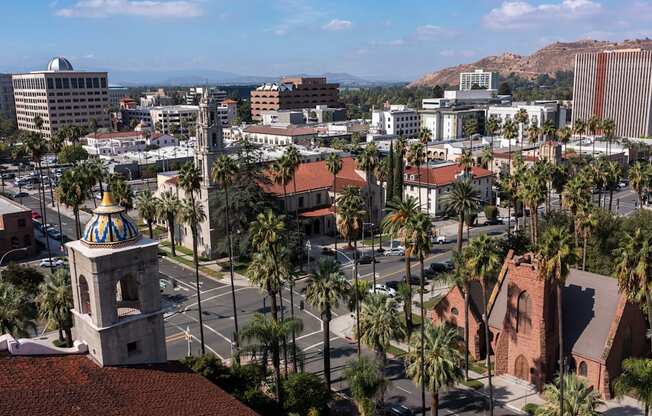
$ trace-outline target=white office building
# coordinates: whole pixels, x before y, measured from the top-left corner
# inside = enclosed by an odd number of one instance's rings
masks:
[[[485,71],[482,69],[478,69],[472,72],[464,72],[460,73],[460,90],[472,90],[474,86],[490,90],[497,90],[499,81],[497,72]]]
[[[199,102],[205,91],[207,91],[210,99],[216,101],[214,102],[220,103],[227,99],[227,95],[226,91],[220,90],[216,88],[212,87],[192,87],[185,93],[184,100],[186,105],[198,105]]]
[[[103,156],[115,156],[130,152],[141,152],[150,149],[156,148],[173,147],[179,145],[179,140],[173,136],[166,134],[156,133],[150,134],[140,131],[130,131],[126,132],[91,133],[85,137],[87,144],[83,146],[90,155]]]
[[[546,120],[552,120],[557,128],[561,128],[570,123],[570,109],[562,105],[555,101],[536,101],[532,103],[515,103],[510,106],[498,105],[500,106],[490,106],[487,110],[487,119],[494,117],[498,118],[502,124],[509,119],[514,120],[515,115],[522,109],[526,111],[528,118],[527,125],[519,125],[519,136],[527,134],[523,130],[532,125],[542,128]]]
[[[409,139],[417,137],[420,129],[419,122],[419,115],[417,111],[404,105],[391,105],[389,109],[381,110],[374,110],[372,113],[372,119],[370,133],[389,136],[404,137]]]
[[[457,108],[444,108],[436,110],[424,110],[419,112],[420,118],[420,127],[431,131],[431,141],[443,141],[459,139],[465,137],[464,126],[469,119],[476,119],[480,134],[484,124],[485,114],[485,109],[469,107],[459,107]]]

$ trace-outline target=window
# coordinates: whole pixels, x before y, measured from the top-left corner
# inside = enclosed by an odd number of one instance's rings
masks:
[[[77,78],[73,78],[69,81],[71,81],[71,85],[73,89],[77,89],[78,87]]]
[[[79,277],[79,305],[82,314],[86,314],[91,315],[89,288],[86,278],[82,274]]]
[[[63,88],[67,89],[70,88],[69,81],[69,79],[67,78],[65,78],[62,80],[63,84]]]
[[[55,84],[57,89],[61,89],[62,87],[62,80],[60,78],[56,78],[55,80]]]
[[[457,316],[459,315],[459,310],[457,308],[453,307],[451,310],[451,314]]]
[[[92,79],[90,78],[86,78],[86,88],[90,89],[93,88],[92,83]]]
[[[48,78],[47,81],[47,88],[49,89],[53,89],[54,87],[53,79],[52,78]]]
[[[99,88],[99,78],[93,78],[93,88]]]
[[[136,341],[133,342],[127,343],[127,354],[130,358],[131,357],[140,353],[140,343]]]
[[[517,325],[517,333],[525,334],[526,335],[530,333],[531,329],[531,300],[528,293],[524,291],[519,295],[518,302]]]
[[[581,361],[578,367],[578,375],[583,377],[587,377],[588,372],[588,368],[586,363],[585,361]]]
[[[317,204],[321,204],[321,199],[322,195],[321,194],[317,194],[316,197]]]
[[[299,208],[303,208],[304,206],[304,197],[299,197],[298,203],[299,207]]]
[[[127,275],[118,281],[116,285],[116,305],[118,317],[139,313],[141,308],[138,291],[139,290],[136,278],[131,275]]]

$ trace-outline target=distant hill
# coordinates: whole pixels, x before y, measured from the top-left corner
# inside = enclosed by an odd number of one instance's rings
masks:
[[[459,73],[481,69],[499,72],[502,77],[507,77],[511,74],[527,79],[533,79],[540,75],[546,74],[552,77],[559,71],[573,71],[575,56],[580,53],[591,53],[614,49],[624,49],[631,48],[652,49],[652,39],[618,42],[584,40],[563,43],[559,42],[548,45],[528,56],[523,56],[507,52],[498,56],[489,56],[470,64],[463,64],[438,70],[427,74],[409,84],[408,87],[445,85],[459,85]]]

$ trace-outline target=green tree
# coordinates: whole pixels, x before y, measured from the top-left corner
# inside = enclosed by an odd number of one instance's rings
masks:
[[[464,221],[464,217],[467,212],[474,212],[478,210],[480,202],[480,198],[478,190],[474,188],[469,178],[468,179],[456,180],[452,185],[449,193],[444,196],[444,203],[447,214],[458,219],[457,244],[457,250],[462,251],[462,237]]]
[[[168,190],[161,193],[159,199],[159,203],[157,207],[157,217],[159,221],[165,221],[167,224],[171,246],[172,256],[176,257],[175,227],[176,219],[180,212],[181,204],[178,198],[173,192]]]
[[[66,164],[73,164],[80,161],[87,160],[89,155],[82,145],[77,144],[75,145],[71,145],[63,146],[57,154],[57,159],[59,163]]]
[[[578,118],[574,122],[572,127],[573,133],[579,136],[579,159],[582,159],[582,142],[583,138],[582,136],[586,133],[587,127],[587,123],[583,120]]]
[[[283,408],[290,414],[295,414],[303,416],[309,416],[312,409],[317,410],[319,415],[322,413],[327,414],[327,406],[331,397],[330,389],[324,383],[316,374],[306,373],[295,373],[290,375],[282,383],[282,387],[284,399]]]
[[[422,206],[421,195],[423,193],[422,186],[421,167],[425,161],[425,152],[423,144],[416,142],[411,145],[407,154],[407,159],[409,164],[417,168],[418,192],[419,210],[422,210]]]
[[[395,164],[394,144],[393,139],[390,143],[389,153],[387,158],[383,159],[387,164],[386,175],[387,181],[386,186],[386,190],[385,203],[388,203],[394,199],[394,184],[395,178],[394,171],[396,163]]]
[[[606,189],[609,193],[609,202],[608,209],[610,213],[612,210],[613,194],[618,188],[618,187],[622,173],[622,169],[618,163],[614,161],[611,161],[606,163],[605,180]]]
[[[394,178],[393,183],[394,187],[393,192],[393,199],[403,199],[404,183],[404,160],[407,150],[407,141],[404,137],[400,137],[396,142],[395,156],[394,161]]]
[[[563,377],[563,383],[558,376],[554,384],[549,384],[545,386],[543,396],[547,402],[544,406],[539,408],[536,413],[537,416],[597,416],[602,413],[597,410],[604,404],[600,398],[600,394],[585,380],[573,374],[568,374]]]
[[[564,366],[565,356],[564,352],[563,317],[562,313],[563,297],[563,289],[570,271],[570,265],[575,264],[576,260],[574,247],[570,237],[565,229],[561,227],[554,226],[547,229],[544,233],[539,245],[536,256],[539,264],[539,273],[542,278],[548,280],[555,285],[557,297],[556,301],[557,311],[559,350],[559,373],[560,377],[559,390],[559,409],[561,409],[561,414],[564,414],[564,384],[566,380],[564,376]]]
[[[41,317],[48,322],[48,325],[56,326],[59,332],[59,341],[63,341],[62,336],[62,331],[65,332],[65,339],[67,347],[73,347],[73,342],[71,330],[73,323],[72,314],[73,302],[70,275],[67,270],[60,269],[56,271],[49,281],[43,282],[40,286],[40,292],[36,299]]]
[[[642,195],[647,183],[649,182],[649,176],[647,167],[637,160],[629,169],[629,174],[628,172],[630,186],[634,189],[637,195],[639,208],[642,208],[642,201],[643,203]]]
[[[311,275],[307,283],[306,290],[306,300],[309,305],[320,311],[323,322],[323,336],[324,350],[323,354],[324,372],[326,383],[329,389],[331,385],[331,367],[330,362],[331,358],[330,341],[330,322],[332,318],[332,311],[339,307],[339,301],[346,298],[350,290],[350,286],[336,261],[332,260],[322,260],[317,271]]]
[[[72,209],[75,220],[75,230],[77,239],[81,239],[81,227],[80,223],[79,210],[81,206],[87,198],[89,192],[87,182],[78,169],[71,169],[64,172],[55,191],[55,195],[59,202]]]
[[[564,159],[566,158],[567,150],[567,145],[569,142],[572,136],[573,132],[572,133],[572,128],[568,126],[565,126],[560,129],[558,134],[560,142],[563,144],[564,148]]]
[[[0,281],[0,333],[8,333],[15,337],[25,337],[30,335],[30,333],[36,333],[36,327],[34,320],[36,317],[36,312],[32,301],[26,292],[4,281]]]
[[[423,334],[414,334],[410,340],[410,347],[405,358],[407,375],[417,384],[426,385],[432,396],[432,415],[437,416],[439,405],[439,393],[443,388],[451,387],[464,378],[461,368],[462,358],[458,348],[459,339],[455,329],[442,325],[434,326],[429,322],[424,322],[425,330]],[[426,354],[421,354],[419,350],[423,343]]]
[[[649,410],[652,405],[652,360],[648,359],[638,359],[630,358],[624,360],[622,364],[622,371],[621,375],[617,377],[613,385],[616,396],[620,399],[625,395],[631,395],[643,404],[645,415],[649,415]]]
[[[329,154],[326,160],[326,164],[329,171],[332,175],[332,189],[333,195],[337,195],[337,175],[342,169],[342,161],[337,153],[334,152]],[[333,199],[333,207],[336,213],[337,211],[337,199],[335,196]],[[334,244],[335,251],[337,257],[337,232],[336,234]]]
[[[358,413],[362,416],[373,416],[376,414],[375,409],[375,397],[387,387],[387,380],[381,376],[382,366],[378,361],[369,357],[364,356],[356,358],[349,362],[344,371],[344,376],[349,386],[353,398],[356,403],[358,409]]]
[[[113,175],[109,177],[108,185],[110,189],[115,202],[122,207],[127,211],[133,209],[134,205],[134,195],[133,190],[130,184],[120,176],[116,175]]]
[[[146,222],[148,226],[149,236],[150,240],[154,238],[153,231],[153,223],[156,219],[157,215],[157,210],[160,203],[159,199],[152,194],[150,190],[144,190],[136,197],[136,206],[140,216],[142,220]]]
[[[499,85],[498,94],[499,95],[512,95],[511,87],[510,87],[509,83],[508,83],[504,81]]]
[[[358,156],[356,160],[357,168],[365,172],[368,189],[367,190],[367,209],[368,213],[367,218],[373,222],[374,218],[372,208],[372,190],[372,182],[373,174],[379,162],[379,153],[376,146],[373,142],[368,144]]]
[[[578,219],[579,227],[580,232],[583,240],[582,253],[582,270],[586,271],[586,263],[587,247],[588,241],[591,235],[598,225],[598,220],[596,214],[591,210],[585,210],[587,211],[582,211]]]

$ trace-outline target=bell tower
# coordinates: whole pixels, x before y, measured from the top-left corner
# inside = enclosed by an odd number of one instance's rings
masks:
[[[210,96],[206,87],[199,104],[199,109],[196,129],[197,139],[195,153],[195,165],[201,169],[204,187],[212,187],[214,184],[211,175],[212,165],[219,155],[224,149],[222,125],[218,112],[218,102]]]
[[[74,319],[73,335],[75,339],[85,342],[92,358],[102,366],[131,365],[166,362],[167,358],[158,273],[158,243],[142,236],[137,227],[126,214],[124,209],[112,201],[111,192],[105,192],[101,204],[94,210],[94,214],[86,226],[81,239],[66,244],[69,256],[74,305],[72,312]]]

